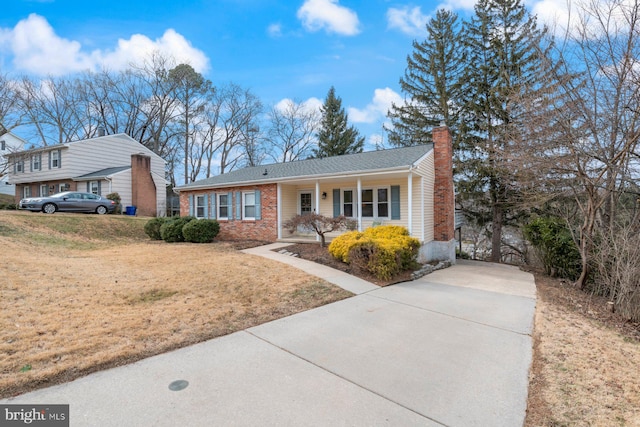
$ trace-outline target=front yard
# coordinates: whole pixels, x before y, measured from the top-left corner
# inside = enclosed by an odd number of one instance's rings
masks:
[[[0,270],[0,399],[71,379],[99,370],[120,365],[169,350],[212,338],[348,297],[349,293],[289,266],[239,252],[230,244],[170,244],[148,241],[141,231],[144,221],[137,218],[64,214],[50,215],[0,211],[0,240],[4,257]]]

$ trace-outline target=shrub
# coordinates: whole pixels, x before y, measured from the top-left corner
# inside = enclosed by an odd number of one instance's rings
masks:
[[[373,274],[378,278],[386,280],[401,272],[414,267],[420,245],[417,239],[410,237],[407,228],[396,226],[381,226],[369,228],[362,233],[356,232],[346,233],[333,240],[329,246],[329,251],[334,257]]]
[[[348,263],[349,261],[348,257],[349,251],[353,245],[355,245],[364,235],[362,232],[352,231],[340,235],[333,239],[329,245],[328,250],[331,255],[335,258],[340,260],[343,262]]]
[[[150,220],[145,224],[144,229],[145,234],[149,236],[152,240],[162,240],[160,229],[163,224],[169,220],[168,218],[164,217],[157,217]]]
[[[195,243],[209,243],[218,235],[220,227],[218,222],[216,220],[208,219],[200,219],[202,220],[191,221],[184,225],[182,232],[185,241]]]
[[[182,232],[183,226],[192,221],[196,220],[196,218],[192,216],[186,216],[184,217],[177,217],[173,218],[161,225],[160,230],[161,236],[164,241],[169,243],[178,242],[184,242],[184,237]]]
[[[571,280],[575,280],[580,276],[581,266],[581,259],[579,250],[574,241],[570,231],[563,221],[557,218],[549,217],[539,217],[534,219],[524,227],[524,235],[531,243],[537,251],[546,273],[551,276],[556,276],[566,278]]]
[[[114,193],[110,193],[106,195],[106,198],[115,202],[116,206],[113,212],[114,213],[121,213],[122,211],[121,202],[121,198],[119,194],[120,193],[115,192]]]

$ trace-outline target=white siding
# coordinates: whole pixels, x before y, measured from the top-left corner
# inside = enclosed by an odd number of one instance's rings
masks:
[[[13,165],[9,169],[11,182],[18,184],[62,180],[66,180],[111,167],[131,166],[131,154],[142,154],[150,156],[152,177],[156,186],[157,215],[164,216],[166,211],[166,196],[165,163],[163,159],[136,141],[124,134],[118,134],[67,143],[56,148],[61,150],[61,168],[49,168],[49,155],[46,147],[41,152],[42,166],[40,171],[30,171],[30,160],[25,159],[25,169],[23,173],[13,174]],[[131,171],[127,170],[122,173],[114,175],[111,192],[118,192],[122,199],[123,206],[131,205]],[[83,191],[86,189],[84,182],[79,182],[79,189]],[[109,194],[102,186],[103,195]]]

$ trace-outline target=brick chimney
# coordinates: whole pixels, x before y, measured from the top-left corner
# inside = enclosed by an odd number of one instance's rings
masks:
[[[454,239],[455,216],[455,203],[453,177],[453,157],[452,140],[449,128],[445,126],[433,129],[432,137],[434,146],[434,167],[435,171],[434,192],[434,239],[437,241],[448,242]]]
[[[151,157],[143,154],[133,154],[131,157],[131,171],[132,193],[132,205],[137,207],[137,214],[145,216],[157,216],[157,210],[156,187],[151,174]]]
[[[433,240],[425,241],[419,252],[418,262],[447,261],[455,263],[455,255],[456,244],[454,235],[455,219],[455,204],[453,178],[453,152],[451,135],[448,127],[443,125],[432,130],[433,150]]]

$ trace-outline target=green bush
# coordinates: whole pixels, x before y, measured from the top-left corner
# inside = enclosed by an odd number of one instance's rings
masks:
[[[110,193],[106,195],[106,198],[115,202],[116,206],[113,212],[115,214],[120,213],[122,212],[121,199],[119,193],[115,192],[114,193]]]
[[[531,243],[538,252],[546,273],[551,276],[563,277],[571,280],[575,280],[579,277],[581,270],[581,257],[578,248],[573,239],[570,231],[563,221],[558,218],[548,217],[539,217],[534,219],[524,227],[524,235]]]
[[[162,240],[160,229],[163,224],[169,220],[168,218],[164,217],[157,217],[150,220],[145,224],[144,229],[145,234],[149,236],[152,240]]]
[[[216,220],[208,219],[200,219],[202,220],[191,221],[184,225],[182,232],[185,241],[195,243],[210,243],[218,235],[220,227],[218,222]]]
[[[401,272],[414,267],[420,245],[417,239],[410,237],[407,228],[396,226],[380,226],[369,228],[361,233],[357,231],[343,234],[332,241],[328,249],[334,257],[373,274],[380,279],[386,280]]]
[[[173,218],[161,225],[160,229],[160,233],[163,241],[171,243],[176,242],[184,242],[184,237],[182,231],[183,227],[188,223],[192,221],[196,220],[196,218],[192,216],[187,216],[183,217],[177,217]]]

